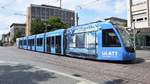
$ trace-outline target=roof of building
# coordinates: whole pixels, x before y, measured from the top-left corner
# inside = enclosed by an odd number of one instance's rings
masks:
[[[73,12],[75,11],[73,10],[65,9],[60,7],[49,5],[43,4],[39,5],[35,4],[31,4],[31,7],[42,7],[53,8],[66,11]]]
[[[26,26],[26,24],[22,23],[12,23],[10,26],[10,27],[15,26]]]
[[[9,32],[5,34],[2,34],[2,36],[5,36],[3,37],[10,35],[10,32]]]
[[[115,19],[116,20],[125,21],[126,22],[128,20],[116,17],[108,17],[110,18],[105,18],[105,20]]]

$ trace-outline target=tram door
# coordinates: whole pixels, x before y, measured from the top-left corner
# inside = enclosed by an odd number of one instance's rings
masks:
[[[28,42],[29,50],[31,50],[31,40],[29,38]]]
[[[61,54],[61,36],[56,36],[56,47],[55,45],[56,49],[56,53],[58,54]]]
[[[29,40],[30,50],[32,50],[32,42],[31,44],[32,40],[31,39]]]
[[[47,49],[46,47],[47,51],[46,49],[47,53],[50,53],[51,52],[51,48],[50,43],[51,45],[50,41],[51,37],[47,37],[46,39]]]

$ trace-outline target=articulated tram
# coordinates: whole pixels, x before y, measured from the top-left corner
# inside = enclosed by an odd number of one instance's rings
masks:
[[[133,43],[131,39],[131,38],[127,32],[115,27],[110,23],[106,22],[95,22],[91,23],[78,26],[76,26],[66,29],[60,29],[55,31],[29,36],[19,38],[16,40],[17,46],[18,48],[28,50],[46,53],[52,54],[63,55],[74,57],[84,58],[91,59],[99,60],[118,61],[130,61],[135,60],[136,56],[135,55],[135,51],[133,47]]]

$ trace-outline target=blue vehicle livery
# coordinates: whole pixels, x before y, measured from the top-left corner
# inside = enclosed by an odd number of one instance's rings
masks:
[[[86,24],[72,27],[67,29],[60,29],[55,31],[49,32],[44,33],[30,36],[19,38],[17,40],[17,46],[19,46],[18,48],[28,49],[30,50],[34,50],[40,52],[44,52],[54,54],[67,55],[67,56],[83,58],[100,60],[119,61],[130,61],[135,60],[136,57],[134,48],[133,47],[133,43],[130,36],[129,35],[124,29],[114,27],[111,23],[105,22],[94,22],[92,23]],[[32,39],[34,42],[35,43],[31,42],[25,43],[24,42],[24,41],[28,41]],[[31,43],[32,43],[32,47],[31,48]]]

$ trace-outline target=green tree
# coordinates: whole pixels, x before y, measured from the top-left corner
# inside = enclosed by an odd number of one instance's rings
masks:
[[[0,46],[4,45],[3,44],[1,39],[0,42]]]
[[[16,42],[16,39],[20,37],[21,35],[21,33],[20,33],[18,28],[17,27],[14,33],[13,43],[14,42]]]
[[[36,34],[43,33],[45,30],[45,26],[47,25],[43,24],[46,22],[39,20],[41,19],[36,19],[32,21],[31,26],[31,34]]]
[[[60,18],[55,16],[51,17],[50,17],[47,22],[48,27],[47,30],[48,31],[50,31],[58,29],[62,29],[63,28],[64,29],[68,27],[68,25],[62,22]]]

